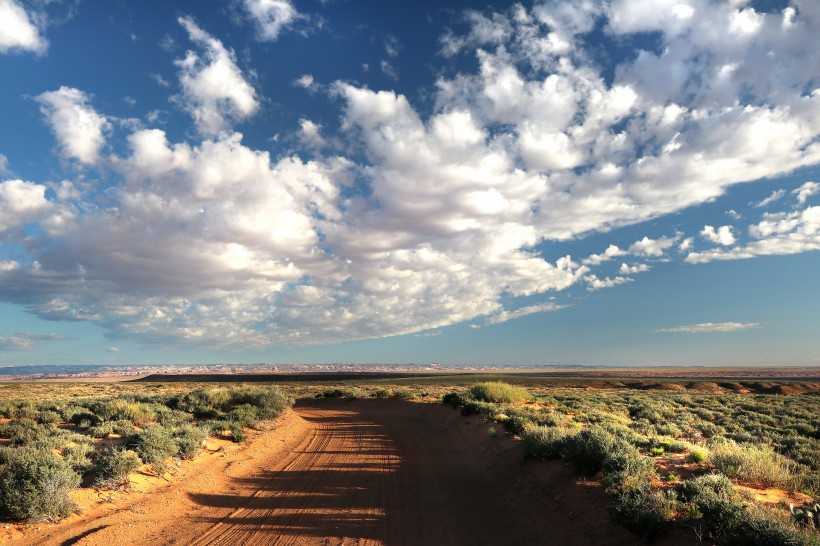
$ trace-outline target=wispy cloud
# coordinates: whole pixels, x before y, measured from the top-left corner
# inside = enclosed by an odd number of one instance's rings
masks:
[[[523,307],[513,311],[503,311],[486,319],[485,325],[494,325],[525,316],[537,313],[560,310],[569,306],[553,303],[545,303],[531,306]]]
[[[655,330],[659,333],[686,333],[690,334],[701,333],[721,333],[741,331],[746,330],[760,328],[760,323],[740,323],[736,322],[714,323],[708,322],[696,324],[681,326],[670,328],[662,328]]]

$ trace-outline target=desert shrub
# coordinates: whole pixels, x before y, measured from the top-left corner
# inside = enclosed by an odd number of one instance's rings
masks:
[[[768,486],[792,486],[795,482],[795,477],[792,471],[794,466],[792,462],[772,450],[769,446],[761,445],[740,445],[730,439],[712,443],[710,460],[720,472],[729,477],[734,477]]]
[[[223,418],[242,427],[255,427],[258,423],[260,419],[258,408],[249,404],[243,404],[234,408],[227,414]]]
[[[677,502],[674,492],[647,488],[628,490],[616,495],[609,513],[613,520],[623,525],[637,534],[647,537],[651,540],[655,538],[673,518]]]
[[[156,414],[152,407],[148,404],[125,399],[114,398],[97,404],[93,408],[95,415],[104,421],[113,421],[124,420],[139,426],[144,426],[156,420]]]
[[[142,465],[142,461],[134,451],[128,450],[115,449],[107,449],[99,453],[94,465],[96,476],[94,483],[97,487],[109,488],[119,486],[127,482],[129,474],[135,471]]]
[[[258,417],[261,419],[272,419],[280,415],[288,405],[292,402],[285,392],[281,390],[278,386],[269,386],[267,387],[255,386],[236,388],[230,391],[230,405],[234,406],[246,404],[257,408]],[[363,396],[359,388],[351,388],[345,397],[356,398]]]
[[[246,441],[247,437],[243,428],[236,424],[232,424],[229,428],[231,436],[232,441],[236,443],[240,443]]]
[[[523,429],[521,436],[526,457],[553,459],[561,457],[567,438],[573,434],[571,431],[565,428],[532,425]]]
[[[707,474],[684,482],[677,486],[677,490],[682,499],[689,502],[699,503],[706,499],[716,498],[719,499],[730,500],[736,496],[736,490],[734,485],[730,479],[720,474]]]
[[[10,439],[12,445],[19,446],[33,445],[39,441],[48,439],[50,427],[43,427],[37,423],[34,419],[23,417],[11,421],[3,425],[0,429],[0,435]]]
[[[405,389],[398,389],[393,393],[392,398],[400,400],[410,400],[416,397],[413,392],[409,390]]]
[[[67,516],[75,509],[75,505],[68,495],[69,491],[79,486],[81,477],[72,470],[68,463],[48,452],[29,449],[18,449],[14,457],[0,469],[0,516],[5,519],[34,521],[53,520]]]
[[[374,398],[378,398],[382,399],[387,398],[391,398],[394,393],[392,389],[381,388],[383,389],[378,389],[373,392],[372,395]]]
[[[229,409],[231,398],[229,390],[223,387],[212,387],[208,388],[198,389],[187,394],[177,403],[178,409],[192,414],[198,418],[210,418],[217,417],[224,410]]]
[[[108,422],[104,422],[97,425],[89,427],[87,430],[88,434],[95,438],[106,438],[112,434],[114,434],[114,427],[113,423]]]
[[[362,397],[362,391],[355,387],[348,387],[342,388],[337,387],[325,389],[316,396],[327,398],[343,398],[354,399]]]
[[[173,430],[172,435],[177,445],[177,452],[180,457],[184,459],[191,459],[197,454],[202,447],[204,441],[210,433],[206,430],[192,425],[184,425]]]
[[[40,412],[36,416],[36,420],[39,424],[43,424],[48,425],[59,423],[61,420],[61,415],[55,411],[49,410],[45,410]]]
[[[609,471],[617,471],[627,467],[633,461],[641,458],[640,454],[635,447],[604,429],[600,427],[595,426],[583,430],[574,436],[568,437],[566,442],[565,457],[581,469],[592,474],[602,469]]]
[[[476,400],[487,402],[500,403],[516,403],[532,399],[532,397],[525,388],[508,384],[503,382],[485,382],[472,386],[469,391]]]
[[[62,453],[63,459],[76,471],[82,473],[89,469],[92,465],[90,457],[94,450],[90,444],[84,442],[70,445],[63,448]]]
[[[193,415],[189,413],[169,408],[169,407],[162,406],[155,409],[156,417],[156,422],[164,426],[177,426],[189,423],[193,420]]]
[[[534,424],[527,418],[518,414],[512,414],[503,421],[503,426],[507,431],[517,435],[522,435],[527,428],[532,426]]]
[[[133,435],[127,442],[127,446],[133,449],[144,462],[150,464],[159,474],[167,470],[166,459],[178,455],[178,444],[172,436],[169,430],[159,426],[152,426]]]

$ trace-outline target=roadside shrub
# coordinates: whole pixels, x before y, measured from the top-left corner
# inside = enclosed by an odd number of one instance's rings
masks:
[[[258,417],[261,419],[272,419],[279,416],[292,401],[282,389],[277,386],[270,386],[266,387],[258,386],[250,386],[232,389],[230,392],[230,405],[233,406],[246,404],[257,408]],[[361,390],[352,387],[347,394],[351,398],[357,398],[362,396]]]
[[[94,466],[96,473],[96,477],[94,482],[95,486],[105,488],[117,487],[127,482],[129,474],[137,470],[144,463],[135,452],[130,450],[123,450],[114,448],[102,451],[98,456]]]
[[[199,452],[202,447],[204,441],[208,435],[208,431],[198,427],[190,425],[185,425],[174,429],[172,435],[177,445],[177,452],[180,457],[184,459],[191,459]]]
[[[343,398],[354,399],[359,398],[363,395],[360,389],[352,387],[341,388],[338,387],[334,388],[329,388],[322,391],[317,397],[332,398]]]
[[[470,388],[469,392],[476,400],[495,403],[516,403],[532,399],[531,395],[525,388],[508,384],[503,382],[485,382],[475,385]]]
[[[374,398],[378,398],[382,399],[387,398],[391,398],[394,393],[392,389],[387,389],[381,388],[383,389],[378,389],[373,392],[372,395]]]
[[[225,420],[230,421],[242,427],[254,427],[258,424],[260,417],[258,408],[249,404],[243,404],[236,407],[229,413],[224,416]]]
[[[229,429],[230,430],[231,438],[233,442],[238,443],[244,442],[247,438],[243,428],[236,424],[232,424]]]
[[[34,521],[53,520],[67,516],[75,509],[75,505],[68,496],[69,491],[79,486],[81,477],[74,471],[66,461],[47,452],[20,448],[13,458],[0,471],[0,516],[5,519]]]
[[[552,459],[560,458],[568,437],[572,434],[568,429],[563,428],[532,425],[523,429],[521,436],[526,457]]]
[[[152,426],[132,436],[127,443],[128,447],[131,447],[144,462],[150,464],[159,474],[167,471],[166,459],[178,455],[178,444],[171,435],[169,430],[159,426]]]

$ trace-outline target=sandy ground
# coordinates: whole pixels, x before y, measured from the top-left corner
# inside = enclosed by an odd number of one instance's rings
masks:
[[[301,400],[279,420],[276,427],[257,436],[248,446],[211,453],[184,468],[168,483],[147,484],[142,491],[87,504],[85,511],[58,524],[39,524],[20,529],[9,526],[0,537],[0,544],[41,545],[237,545],[241,544],[356,545],[549,545],[640,544],[640,539],[607,520],[609,500],[595,484],[578,483],[563,462],[521,462],[521,448],[498,428],[498,435],[487,434],[492,425],[439,404],[419,404],[389,400]],[[695,543],[687,538],[671,536],[658,545]]]

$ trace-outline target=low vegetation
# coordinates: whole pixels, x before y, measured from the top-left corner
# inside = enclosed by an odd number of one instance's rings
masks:
[[[0,406],[0,496],[0,519],[33,521],[54,520],[68,516],[75,508],[68,493],[79,486],[84,477],[97,488],[118,487],[128,483],[128,475],[146,465],[157,474],[168,472],[170,460],[194,458],[210,435],[225,436],[235,441],[244,441],[246,429],[279,415],[292,401],[278,386],[209,386],[172,394],[139,394],[64,400],[33,401],[29,400],[9,401]]]
[[[673,391],[638,392],[550,390],[530,393],[517,386],[483,382],[463,391],[452,391],[442,399],[465,414],[482,414],[520,437],[527,457],[565,460],[585,475],[597,477],[612,498],[611,519],[652,540],[675,524],[695,530],[700,539],[731,545],[820,545],[815,513],[820,514],[820,506],[813,501],[801,506],[766,506],[756,501],[754,491],[769,488],[784,489],[784,495],[820,496],[820,399],[813,395],[763,395],[697,394]],[[491,395],[487,393],[515,392],[515,396]]]

